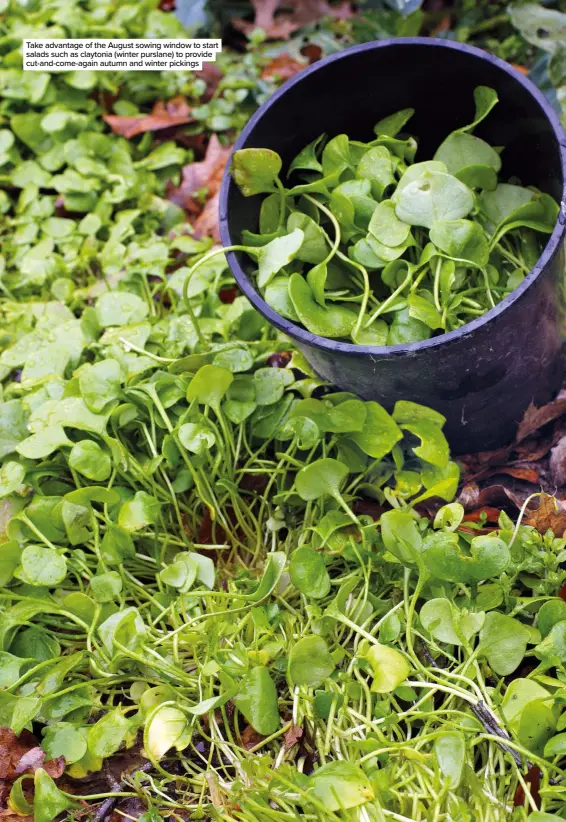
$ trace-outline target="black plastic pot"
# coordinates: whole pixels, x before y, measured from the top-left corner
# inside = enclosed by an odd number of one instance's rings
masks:
[[[541,405],[557,393],[563,379],[563,341],[565,329],[566,136],[553,109],[536,87],[508,64],[474,47],[426,38],[403,38],[360,45],[331,56],[298,74],[270,98],[249,121],[234,148],[267,147],[280,153],[285,167],[299,150],[321,133],[347,133],[352,139],[371,140],[376,121],[404,107],[416,108],[409,130],[420,138],[417,159],[429,159],[447,133],[473,120],[473,89],[482,84],[497,90],[500,101],[476,133],[494,145],[504,145],[502,174],[505,180],[515,175],[561,201],[560,219],[535,267],[515,291],[488,313],[456,331],[419,343],[387,347],[361,346],[321,338],[275,313],[259,295],[245,269],[245,255],[230,253],[227,258],[240,288],[259,312],[292,338],[319,375],[342,389],[379,402],[389,409],[401,398],[431,406],[447,416],[446,432],[455,454],[494,448],[511,441],[529,403]],[[243,198],[227,171],[221,191],[220,226],[223,245],[239,243],[242,229],[257,230],[261,197]]]

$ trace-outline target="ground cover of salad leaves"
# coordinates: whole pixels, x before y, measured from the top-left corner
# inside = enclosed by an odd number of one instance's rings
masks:
[[[19,71],[19,42],[22,36],[174,36],[182,32],[175,18],[150,3],[4,5],[1,44],[2,243],[0,456],[0,803],[7,820],[206,819],[246,822],[270,820],[524,820],[543,822],[564,817],[566,607],[561,597],[566,541],[501,514],[498,523],[470,522],[454,499],[461,469],[449,457],[440,414],[402,402],[391,413],[320,383],[302,357],[238,296],[222,257],[208,261],[188,280],[190,268],[211,249],[211,239],[193,234],[184,213],[211,201],[202,163],[216,173],[229,140],[276,81],[271,46],[221,58],[222,79],[175,73],[38,75]],[[369,33],[377,14],[320,27],[312,38],[338,44],[337,31]],[[170,118],[167,129],[156,128],[155,116]],[[211,132],[206,158],[194,162]],[[406,25],[389,10],[392,26]]]
[[[495,90],[481,86],[474,90],[475,114],[472,122],[450,133],[438,147],[432,159],[417,158],[418,141],[406,134],[415,109],[402,109],[374,125],[376,138],[367,143],[349,139],[348,134],[320,135],[300,151],[285,171],[289,188],[281,182],[282,158],[269,148],[245,148],[234,152],[230,172],[244,197],[263,194],[258,224],[242,232],[241,243],[230,248],[244,252],[252,261],[256,286],[270,307],[286,318],[303,325],[309,332],[328,338],[341,338],[368,345],[411,343],[451,331],[482,315],[516,289],[538,259],[543,247],[539,234],[551,234],[558,218],[558,204],[546,193],[499,179],[505,148],[497,150],[473,133],[499,101]]]

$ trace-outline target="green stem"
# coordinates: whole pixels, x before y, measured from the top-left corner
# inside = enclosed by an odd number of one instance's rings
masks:
[[[410,270],[405,279],[401,284],[376,310],[365,324],[365,328],[369,327],[375,320],[379,316],[383,313],[386,309],[402,292],[409,283],[412,277],[412,273]]]

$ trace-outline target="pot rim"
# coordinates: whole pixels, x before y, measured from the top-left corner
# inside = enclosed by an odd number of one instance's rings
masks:
[[[550,123],[560,152],[562,176],[562,193],[558,220],[537,262],[519,286],[499,303],[484,314],[457,329],[435,337],[413,343],[388,346],[360,345],[318,336],[278,314],[263,299],[240,264],[235,252],[227,252],[226,258],[238,285],[243,293],[256,309],[273,325],[298,342],[325,351],[356,355],[368,355],[376,357],[397,357],[456,344],[495,320],[523,296],[536,281],[557,252],[566,234],[566,134],[551,104],[532,82],[506,62],[491,54],[473,46],[437,38],[421,37],[402,37],[370,42],[348,48],[343,51],[330,55],[302,71],[279,88],[252,116],[234,144],[233,151],[243,148],[256,125],[275,103],[290,89],[315,72],[322,71],[331,63],[349,56],[377,49],[418,46],[437,47],[466,54],[492,63],[523,87],[536,101],[544,116]],[[220,194],[219,219],[222,246],[232,245],[229,227],[228,206],[230,187],[235,184],[229,170],[229,160],[224,173]]]

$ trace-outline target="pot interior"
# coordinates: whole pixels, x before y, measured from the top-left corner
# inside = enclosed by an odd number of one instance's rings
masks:
[[[352,139],[368,141],[374,138],[373,125],[382,118],[406,107],[413,107],[416,113],[405,128],[418,139],[417,162],[431,158],[441,142],[452,130],[470,123],[474,116],[473,90],[479,85],[490,86],[497,91],[500,101],[474,132],[494,146],[503,146],[501,180],[506,181],[515,176],[522,184],[536,186],[560,201],[563,187],[560,147],[551,123],[540,104],[511,69],[509,74],[488,58],[436,42],[392,41],[384,47],[372,44],[345,51],[339,57],[306,72],[287,85],[266,104],[255,123],[250,124],[238,142],[237,148],[266,147],[279,152],[283,161],[283,182],[288,164],[303,147],[324,132],[330,137],[344,132]],[[223,236],[224,242],[239,243],[242,229],[257,231],[262,196],[247,198],[242,196],[230,177],[227,193],[227,222],[228,236]],[[242,268],[247,257],[241,253],[236,256]],[[236,271],[239,280],[248,279],[244,273]]]

